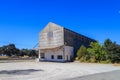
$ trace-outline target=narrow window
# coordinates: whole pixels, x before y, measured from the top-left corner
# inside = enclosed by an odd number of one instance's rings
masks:
[[[54,59],[54,55],[51,55],[51,59]]]
[[[41,58],[44,59],[45,57],[44,53],[40,53]]]

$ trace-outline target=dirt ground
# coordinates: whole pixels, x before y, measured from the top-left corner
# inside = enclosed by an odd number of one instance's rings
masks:
[[[114,66],[111,64],[100,64],[84,63],[80,63],[76,62],[66,63],[48,62],[34,62],[32,61],[28,62],[30,61],[26,62],[28,61],[22,62],[11,62],[7,61],[9,62],[0,62],[0,80],[64,80],[75,79],[83,76],[92,75],[98,73],[108,72],[113,71],[120,70],[120,66]]]

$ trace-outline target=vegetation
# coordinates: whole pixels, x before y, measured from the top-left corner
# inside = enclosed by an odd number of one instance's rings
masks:
[[[79,60],[83,62],[84,61],[86,61],[86,55],[88,54],[87,49],[86,47],[82,45],[78,51],[77,53],[78,59],[81,59]]]
[[[77,59],[81,61],[82,62],[87,62],[102,63],[120,63],[120,45],[116,44],[116,43],[111,41],[110,39],[106,39],[103,45],[99,44],[99,42],[91,42],[90,44],[90,48],[86,48],[86,47],[82,45],[78,51],[77,54]]]
[[[0,55],[3,56],[5,55],[11,57],[19,57],[28,56],[33,58],[38,56],[38,52],[36,50],[26,49],[21,49],[15,48],[17,47],[13,44],[8,44],[10,45],[7,45],[0,47]]]

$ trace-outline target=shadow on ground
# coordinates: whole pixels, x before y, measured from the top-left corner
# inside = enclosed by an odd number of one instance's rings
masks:
[[[91,75],[83,76],[69,79],[65,79],[68,80],[120,80],[120,70],[116,70],[114,71],[106,72],[93,74]]]
[[[38,69],[27,69],[25,70],[6,70],[0,71],[0,76],[1,74],[14,75],[28,75],[33,72],[42,71],[44,70]]]

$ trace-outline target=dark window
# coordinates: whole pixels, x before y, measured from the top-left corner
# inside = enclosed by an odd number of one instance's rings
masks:
[[[58,59],[62,59],[62,55],[58,55],[57,58]]]
[[[83,40],[84,40],[83,36],[82,39]]]
[[[45,57],[44,53],[40,53],[41,58],[45,58],[44,55]]]
[[[51,59],[54,59],[54,55],[51,55]]]

